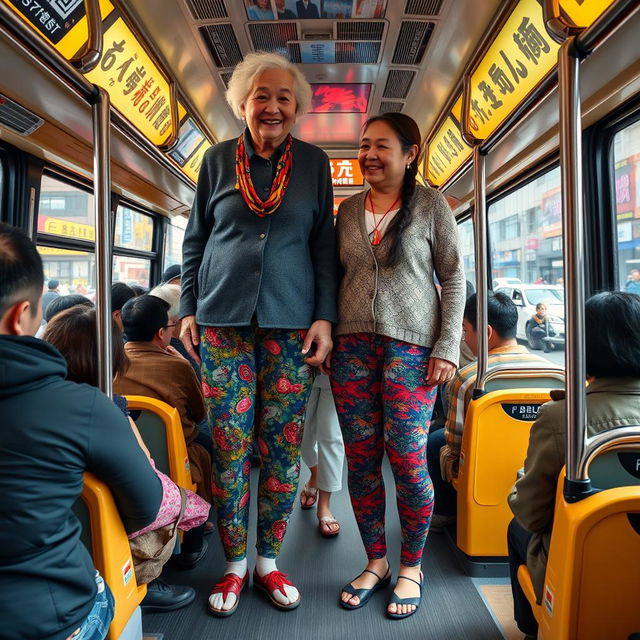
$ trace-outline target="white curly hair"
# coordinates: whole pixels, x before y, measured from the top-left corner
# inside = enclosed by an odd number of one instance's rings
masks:
[[[235,67],[226,92],[226,99],[238,119],[242,119],[241,106],[247,98],[251,89],[254,79],[265,71],[273,69],[282,69],[288,71],[293,76],[294,84],[294,93],[296,100],[296,115],[300,116],[307,112],[310,106],[312,93],[310,85],[298,67],[280,54],[266,52],[248,53],[242,62]]]

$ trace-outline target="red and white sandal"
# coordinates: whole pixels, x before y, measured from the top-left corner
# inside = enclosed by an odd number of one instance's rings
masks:
[[[237,609],[240,599],[240,594],[248,584],[249,576],[248,570],[243,578],[233,573],[225,574],[219,582],[215,584],[211,591],[208,603],[208,609],[211,614],[218,617],[226,617],[232,615]],[[236,596],[236,601],[232,608],[227,610],[215,609],[211,603],[211,595],[223,594],[223,603],[231,592]]]
[[[263,591],[273,605],[278,609],[286,611],[295,609],[299,606],[301,599],[300,594],[296,601],[287,605],[280,603],[273,597],[273,593],[278,590],[286,597],[288,597],[284,588],[287,585],[295,587],[295,585],[287,579],[287,575],[277,570],[275,570],[262,577],[255,570],[253,577],[254,586]]]

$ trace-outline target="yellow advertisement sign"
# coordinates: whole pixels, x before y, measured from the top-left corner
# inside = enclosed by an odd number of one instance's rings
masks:
[[[448,180],[472,154],[472,149],[463,139],[458,125],[450,114],[445,120],[427,147],[426,170],[429,181],[435,186],[440,186]]]
[[[40,255],[51,256],[63,256],[70,255],[81,256],[85,256],[89,255],[87,252],[75,250],[62,249],[46,247],[39,246],[38,251]]]
[[[613,4],[614,0],[559,0],[560,9],[577,27],[587,27],[593,23],[607,8]]]
[[[199,173],[205,152],[213,145],[206,139],[198,148],[182,169],[187,176],[197,183]]]
[[[44,223],[42,230],[45,233],[70,237],[95,242],[95,230],[93,226],[85,224],[73,222],[64,219],[60,219],[53,217],[46,217]]]
[[[26,22],[46,40],[51,44],[68,60],[72,58],[88,40],[88,30],[87,19],[85,15],[84,0],[0,0],[10,7]],[[102,19],[106,18],[114,8],[109,0],[100,0],[100,7]]]
[[[548,34],[545,27],[541,6],[537,0],[521,0],[516,7],[471,76],[469,88],[464,97],[469,107],[467,129],[477,139],[484,140],[512,113],[557,63],[557,54],[559,46]]]
[[[85,75],[89,81],[102,87],[109,93],[113,106],[148,139],[157,146],[163,144],[172,135],[174,124],[172,118],[171,93],[169,84],[160,71],[122,19],[118,17],[103,35],[103,50],[101,59],[95,69]]]

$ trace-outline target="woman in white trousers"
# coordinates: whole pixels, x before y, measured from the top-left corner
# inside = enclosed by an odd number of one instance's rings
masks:
[[[330,509],[331,493],[341,490],[344,459],[344,447],[328,375],[320,374],[315,378],[307,406],[301,452],[304,463],[310,468],[311,476],[302,489],[300,500],[303,509],[309,509],[318,503],[319,532],[326,537],[333,537],[339,533],[340,525],[333,516]]]

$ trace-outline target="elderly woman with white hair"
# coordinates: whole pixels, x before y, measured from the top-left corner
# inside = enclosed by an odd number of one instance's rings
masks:
[[[226,559],[224,574],[209,598],[209,611],[217,617],[233,614],[249,577],[246,558],[249,515],[250,447],[255,434],[261,459],[258,496],[257,553],[253,584],[264,591],[273,605],[285,611],[299,606],[300,593],[276,564],[295,499],[300,467],[299,459],[306,402],[312,385],[311,366],[322,366],[332,347],[331,330],[336,318],[336,258],[332,211],[333,198],[328,157],[318,148],[294,138],[290,132],[297,118],[308,110],[312,90],[299,69],[278,54],[250,53],[235,69],[226,95],[233,112],[247,124],[240,137],[214,145],[205,155],[183,246],[181,311],[183,343],[193,355],[202,359],[202,384],[214,439],[213,492],[218,528]]]

